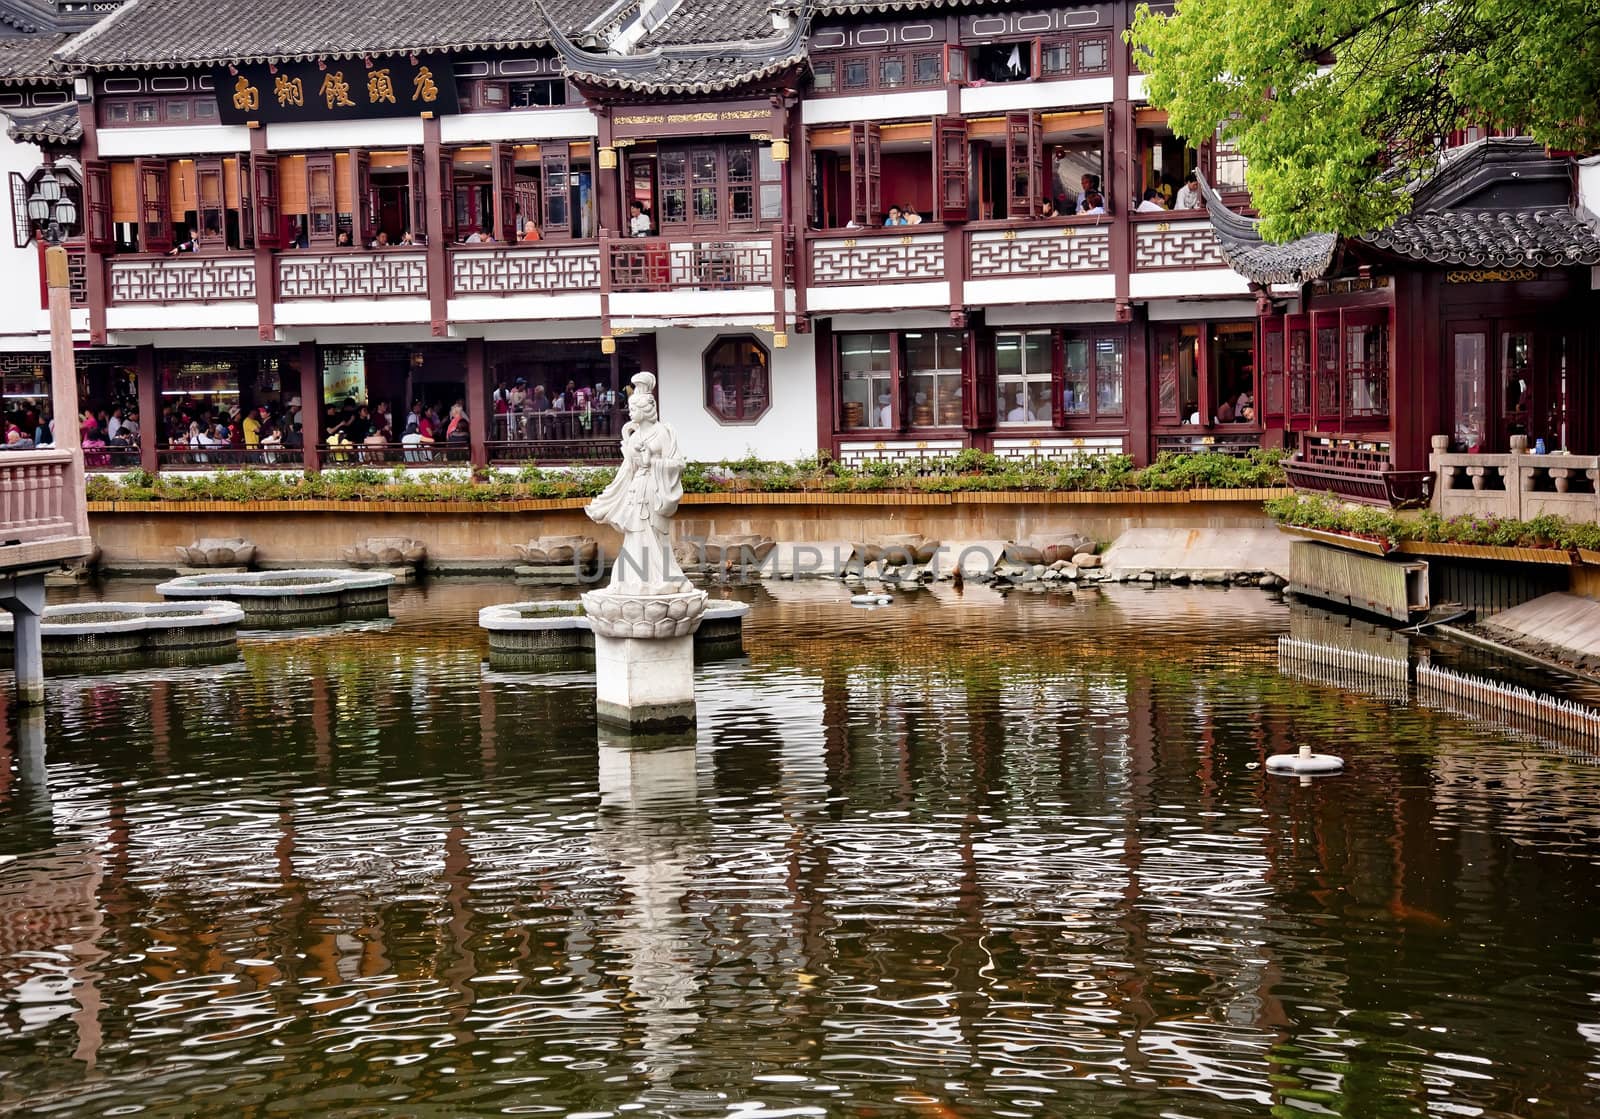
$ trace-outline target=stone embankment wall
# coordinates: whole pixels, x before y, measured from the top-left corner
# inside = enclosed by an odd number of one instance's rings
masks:
[[[91,503],[90,527],[106,568],[114,570],[176,565],[178,547],[203,537],[243,537],[258,545],[257,567],[337,565],[346,547],[372,536],[407,536],[426,543],[428,566],[443,569],[509,569],[518,562],[514,546],[541,536],[586,534],[613,552],[618,542],[611,530],[587,519],[582,498],[485,504],[467,502],[420,504],[366,502],[228,503],[221,502]],[[919,533],[953,546],[1079,533],[1105,546],[1130,528],[1270,530],[1261,502],[1280,490],[1099,494],[688,494],[674,523],[677,539],[756,532],[783,543],[832,547],[894,534]]]

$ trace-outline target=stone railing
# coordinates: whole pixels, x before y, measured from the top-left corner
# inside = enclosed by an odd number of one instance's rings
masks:
[[[396,248],[367,252],[290,253],[280,256],[277,262],[278,298],[282,300],[366,299],[396,297],[426,298],[428,294],[427,257],[422,248]]]
[[[945,236],[939,231],[907,233],[896,230],[860,230],[848,236],[815,238],[810,241],[810,285],[815,286],[846,285],[866,285],[883,283],[940,281],[946,279]]]
[[[1460,454],[1434,451],[1429,463],[1438,476],[1434,499],[1435,508],[1443,517],[1473,515],[1522,520],[1549,514],[1580,522],[1600,522],[1600,495],[1596,495],[1600,477],[1600,456],[1561,454]]]
[[[109,301],[111,305],[206,303],[249,301],[256,297],[256,274],[252,256],[208,256],[191,254],[173,258],[112,259],[108,267]]]
[[[534,294],[599,291],[599,248],[593,244],[562,245],[549,243],[497,248],[460,248],[450,250],[451,294],[457,296]]]
[[[88,555],[91,545],[88,536],[86,506],[81,483],[72,484],[72,453],[62,450],[0,451],[0,571]]]
[[[1197,220],[1140,220],[1134,224],[1133,267],[1134,272],[1228,268],[1209,221],[1202,218]]]

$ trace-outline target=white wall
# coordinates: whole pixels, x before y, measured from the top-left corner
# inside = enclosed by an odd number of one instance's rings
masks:
[[[659,390],[662,416],[676,428],[682,450],[691,461],[712,461],[742,457],[751,453],[768,460],[794,460],[817,452],[817,408],[815,386],[814,335],[790,333],[787,349],[773,349],[771,334],[751,332],[770,351],[773,404],[758,423],[746,425],[723,425],[705,408],[701,355],[721,333],[740,333],[735,330],[693,329],[664,329],[656,332]]]
[[[16,248],[10,228],[0,230],[0,350],[35,350],[39,348],[39,333],[48,331],[48,317],[41,307],[38,250],[31,244],[24,248]],[[43,162],[40,150],[36,145],[15,143],[0,129],[0,189],[3,193],[8,225],[11,204],[9,171],[29,175]],[[0,116],[0,126],[6,122]]]

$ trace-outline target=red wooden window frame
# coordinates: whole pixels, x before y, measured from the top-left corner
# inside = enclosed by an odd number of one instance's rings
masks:
[[[1008,113],[1006,119],[1006,164],[1007,170],[1008,216],[1012,218],[1032,218],[1039,212],[1044,184],[1044,156],[1042,114],[1037,110]]]
[[[115,245],[115,232],[111,204],[111,173],[109,165],[100,161],[88,161],[84,164],[85,182],[85,236],[88,249],[93,252],[111,252]]]
[[[337,244],[338,228],[336,166],[332,152],[307,153],[305,161],[307,214],[307,242],[312,247],[333,247]]]
[[[935,116],[932,127],[935,158],[933,192],[935,221],[956,222],[967,220],[969,213],[969,183],[970,171],[967,121],[960,117]]]
[[[427,228],[426,188],[425,179],[425,156],[423,150],[417,147],[411,147],[407,149],[408,161],[408,174],[407,181],[410,205],[410,230],[415,240],[420,241],[425,239]]]
[[[545,145],[541,149],[541,184],[543,196],[543,214],[542,237],[546,240],[570,239],[572,226],[570,187],[570,155],[567,146]]]
[[[359,246],[365,246],[374,241],[377,234],[377,218],[379,206],[372,184],[370,152],[363,149],[352,149],[349,156],[352,194],[352,239]]]
[[[850,142],[851,216],[858,226],[869,227],[879,224],[881,209],[881,128],[876,122],[856,122],[851,125]]]
[[[165,159],[142,159],[135,160],[135,171],[138,191],[140,246],[145,253],[164,253],[172,248],[173,238],[169,199],[169,166]]]
[[[497,241],[507,242],[516,241],[515,213],[516,203],[516,183],[515,150],[512,144],[501,142],[496,142],[491,145],[491,166],[494,207],[492,232]]]
[[[278,157],[269,155],[253,155],[250,160],[251,176],[254,185],[255,237],[257,248],[278,249],[284,246],[279,177],[280,170]]]
[[[1281,422],[1285,414],[1287,386],[1286,382],[1287,368],[1285,319],[1281,316],[1270,316],[1260,322],[1260,347],[1262,355],[1263,383],[1260,417],[1264,422]]]
[[[204,248],[214,250],[226,248],[226,194],[223,162],[220,157],[199,158],[195,162],[196,188],[195,207],[201,243]]]
[[[440,203],[441,211],[441,232],[443,239],[447,242],[455,240],[458,231],[456,219],[454,162],[455,148],[441,148],[438,156],[439,162]]]
[[[1312,413],[1312,344],[1309,315],[1302,313],[1285,317],[1285,335],[1286,417],[1291,428],[1302,429],[1309,427]]]

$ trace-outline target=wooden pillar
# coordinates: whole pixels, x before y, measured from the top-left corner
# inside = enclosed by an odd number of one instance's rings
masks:
[[[626,149],[615,148],[610,110],[606,105],[595,108],[598,129],[595,155],[592,165],[594,175],[597,229],[620,231],[623,235],[627,235],[623,209],[624,182]],[[609,150],[617,163],[612,169],[601,169],[601,150]]]
[[[1110,256],[1115,282],[1116,317],[1121,323],[1132,320],[1131,285],[1133,227],[1129,217],[1134,207],[1131,197],[1136,179],[1134,167],[1136,152],[1133,109],[1128,94],[1131,65],[1131,49],[1124,40],[1129,24],[1129,5],[1116,5],[1115,10],[1115,33],[1113,37],[1113,100],[1107,108],[1104,177],[1102,184],[1106,201],[1114,219],[1110,242]]]
[[[813,324],[813,337],[815,354],[817,446],[819,453],[832,457],[836,450],[834,441],[835,413],[834,339],[831,318],[821,318]],[[869,401],[869,407],[875,402]]]
[[[89,305],[89,340],[91,345],[104,345],[107,341],[106,317],[108,297],[107,268],[105,255],[94,250],[92,239],[85,237],[85,259],[86,293]],[[77,107],[82,135],[78,155],[82,166],[99,159],[94,100],[80,100]],[[83,229],[87,229],[87,193],[84,197]],[[93,82],[93,77],[85,76],[82,80]],[[88,184],[86,180],[84,186],[87,192]]]
[[[152,475],[159,470],[159,454],[158,449],[162,423],[158,366],[153,345],[144,345],[137,348],[136,356],[140,465],[141,469]]]
[[[1151,349],[1147,310],[1143,305],[1132,309],[1124,376],[1124,407],[1129,431],[1127,451],[1133,458],[1136,466],[1149,465],[1153,440],[1151,433]]]
[[[444,234],[444,204],[454,205],[454,199],[444,200],[440,163],[441,155],[441,122],[436,116],[423,118],[423,156],[426,215],[426,252],[431,334],[435,337],[445,337],[448,329],[449,256]]]
[[[275,304],[277,284],[276,254],[270,249],[261,247],[261,230],[257,227],[253,255],[259,340],[269,342],[275,340]],[[254,160],[268,155],[266,129],[257,127],[250,129],[250,163],[248,167],[241,166],[240,175],[254,177]],[[250,198],[255,199],[256,182],[250,181]]]
[[[469,420],[469,449],[471,465],[475,468],[486,467],[488,463],[487,432],[493,419],[487,373],[486,346],[483,337],[466,339],[466,403]]]
[[[303,418],[302,431],[304,451],[304,469],[309,472],[319,470],[321,465],[320,448],[324,438],[322,430],[323,410],[321,373],[318,364],[318,351],[315,342],[305,341],[299,345],[300,391]]]

